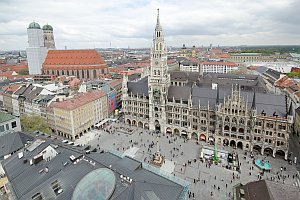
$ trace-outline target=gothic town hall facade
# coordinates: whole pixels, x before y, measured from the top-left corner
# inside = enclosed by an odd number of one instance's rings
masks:
[[[214,143],[221,145],[227,145],[249,151],[257,151],[264,155],[280,156],[287,159],[288,153],[288,144],[289,136],[293,119],[291,112],[291,106],[287,105],[285,96],[270,94],[265,90],[263,82],[259,76],[253,75],[245,75],[241,76],[229,74],[204,74],[197,72],[188,72],[168,71],[167,60],[167,54],[164,41],[164,37],[158,13],[153,39],[153,45],[151,51],[151,65],[147,73],[144,73],[140,79],[129,82],[128,78],[125,74],[123,81],[122,105],[125,116],[125,123],[129,125],[160,132],[162,134],[170,134],[185,137],[192,139]]]

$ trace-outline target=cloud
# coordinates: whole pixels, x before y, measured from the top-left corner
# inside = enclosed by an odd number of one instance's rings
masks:
[[[299,44],[300,38],[300,16],[298,12],[300,2],[296,0],[233,0],[229,1],[219,0],[202,1],[186,0],[121,0],[89,0],[85,1],[79,0],[42,1],[36,0],[0,0],[0,50],[25,49],[27,45],[27,29],[29,22],[37,21],[41,26],[48,23],[53,26],[56,44],[59,49],[65,46],[72,48],[80,48],[109,47],[110,43],[114,47],[150,47],[154,28],[156,21],[156,9],[160,7],[160,15],[167,45],[174,46],[180,46],[184,43],[188,45],[207,45],[211,43],[223,45],[260,44]]]

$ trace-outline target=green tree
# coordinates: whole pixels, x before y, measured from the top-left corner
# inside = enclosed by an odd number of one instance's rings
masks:
[[[45,119],[40,116],[34,115],[31,116],[27,115],[21,115],[21,126],[23,131],[31,132],[35,131],[39,131],[50,134],[51,132],[47,123]]]
[[[27,69],[23,69],[17,72],[19,75],[29,75],[29,70]]]

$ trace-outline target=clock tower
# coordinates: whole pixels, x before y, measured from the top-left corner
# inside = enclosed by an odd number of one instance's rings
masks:
[[[167,95],[168,88],[170,84],[170,77],[168,73],[167,60],[167,54],[165,46],[163,33],[162,28],[160,24],[159,13],[159,8],[158,10],[157,17],[157,21],[153,37],[153,44],[151,50],[151,61],[150,74],[148,78],[149,94],[149,115],[150,121],[149,126],[150,130],[155,130],[164,133],[166,128],[166,117],[165,111],[166,107]]]

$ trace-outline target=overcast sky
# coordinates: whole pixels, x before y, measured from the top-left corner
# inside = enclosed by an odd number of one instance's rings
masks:
[[[35,21],[42,26],[47,23],[53,26],[56,45],[58,49],[63,49],[66,45],[68,49],[81,48],[99,48],[112,47],[150,47],[154,28],[156,21],[156,9],[160,7],[160,18],[164,33],[167,46],[180,46],[184,43],[188,46],[216,45],[256,45],[289,44],[300,45],[300,0],[159,0],[154,1],[146,0],[22,0],[0,0],[0,50],[26,49],[27,45],[27,28],[30,22]]]

